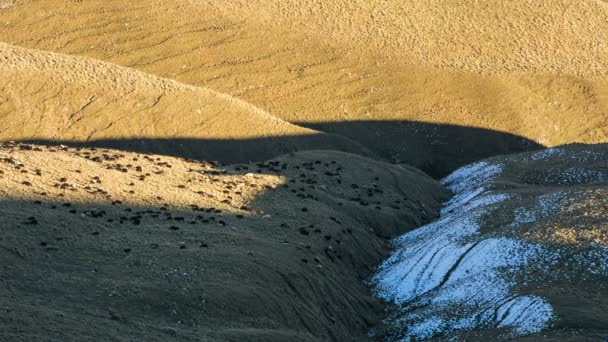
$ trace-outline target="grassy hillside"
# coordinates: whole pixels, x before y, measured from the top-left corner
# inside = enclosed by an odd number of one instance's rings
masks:
[[[605,335],[607,243],[604,221],[605,195],[608,130],[608,5],[607,0],[427,0],[230,0],[0,0],[0,340],[293,341],[353,341],[451,336],[472,339],[592,339]],[[545,149],[567,143],[597,144]]]
[[[4,144],[0,152],[0,212],[3,218],[0,251],[3,285],[0,291],[0,340],[84,341],[104,339],[162,341],[243,341],[288,341],[365,340],[369,327],[378,323],[384,309],[379,301],[371,296],[364,282],[388,251],[388,238],[433,219],[446,193],[438,183],[414,168],[395,167],[363,157],[336,152],[308,151],[262,163],[226,166],[160,156],[99,149],[50,148],[41,146]]]
[[[358,1],[347,5],[340,2],[250,1],[218,2],[183,0],[168,3],[163,1],[107,1],[61,2],[41,0],[37,1],[16,1],[14,6],[0,11],[0,40],[23,46],[92,57],[193,85],[207,87],[247,101],[284,120],[325,130],[342,123],[365,121],[455,125],[517,135],[539,144],[549,146],[572,142],[601,142],[606,140],[606,80],[606,3],[599,1],[499,1],[461,4],[451,1]],[[476,152],[473,147],[412,129],[397,138],[385,135],[385,130],[351,131],[343,128],[339,133],[356,141],[360,140],[387,159],[420,160],[411,144],[418,140],[427,145],[436,142],[436,156],[458,153],[457,165],[470,161],[466,155]],[[433,155],[414,164],[433,163]],[[503,145],[503,138],[493,138],[494,145]]]
[[[3,76],[0,80],[0,139],[52,141],[121,147],[127,149],[233,162],[238,161],[260,160],[295,150],[322,148],[352,151],[367,154],[366,149],[347,139],[293,125],[272,116],[260,109],[233,97],[204,88],[187,85],[95,60],[21,48],[0,43],[0,72]]]

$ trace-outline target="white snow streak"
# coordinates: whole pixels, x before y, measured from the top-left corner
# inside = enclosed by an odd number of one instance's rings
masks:
[[[404,341],[413,338],[424,339],[458,330],[497,326],[511,329],[518,334],[526,334],[543,329],[553,316],[553,310],[545,300],[537,296],[518,296],[510,290],[516,284],[508,277],[538,258],[542,252],[542,246],[503,237],[480,236],[479,229],[480,219],[492,209],[495,204],[509,200],[510,196],[489,191],[495,178],[502,172],[502,165],[480,162],[460,169],[444,179],[443,183],[455,193],[455,197],[444,206],[441,219],[395,239],[395,252],[380,268],[373,280],[379,297],[401,305],[401,310],[396,321],[404,327]],[[521,218],[527,222],[534,218]]]

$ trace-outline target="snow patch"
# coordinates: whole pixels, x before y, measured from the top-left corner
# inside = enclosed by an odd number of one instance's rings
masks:
[[[566,154],[567,152],[560,148],[551,148],[543,150],[531,154],[530,159],[535,161],[542,160],[547,160],[551,158],[562,156]]]
[[[514,210],[514,221],[512,226],[518,226],[522,224],[526,224],[538,222],[549,217],[551,215],[555,213],[564,203],[567,198],[572,198],[573,194],[569,191],[558,191],[539,196],[532,208],[521,207]]]
[[[597,184],[606,182],[607,176],[606,172],[598,170],[590,170],[579,167],[573,167],[565,169],[548,170],[545,177],[545,183],[560,184]]]
[[[508,196],[488,194],[466,204],[467,209],[459,210],[457,214],[451,215],[413,231],[398,238],[394,242],[395,253],[380,267],[379,274],[374,278],[377,283],[379,294],[382,298],[401,304],[425,293],[439,286],[446,277],[448,273],[469,250],[473,246],[472,242],[464,242],[463,240],[478,233],[479,227],[477,222],[480,216],[484,214],[486,206],[506,200]]]
[[[509,327],[514,328],[515,332],[521,335],[533,333],[542,330],[546,325],[546,317],[551,317],[553,314],[553,310],[549,303],[541,298],[533,296],[523,296],[519,297],[515,297],[499,307],[498,314],[499,321],[498,328]]]
[[[511,196],[487,190],[491,188],[494,180],[502,171],[502,165],[480,162],[460,169],[444,179],[443,183],[455,193],[454,198],[443,206],[441,219],[397,238],[394,242],[395,252],[380,267],[373,280],[377,296],[397,304],[400,308],[393,320],[405,330],[401,335],[406,341],[412,338],[425,339],[463,329],[469,330],[497,326],[508,328],[518,334],[526,334],[543,329],[553,317],[553,310],[545,300],[537,296],[518,296],[510,290],[516,285],[510,276],[517,274],[520,269],[540,258],[544,252],[541,246],[510,238],[481,235],[479,231],[482,217],[491,211],[495,204],[509,200]],[[523,217],[520,219],[529,221],[535,218]]]
[[[473,191],[478,188],[490,184],[502,171],[504,167],[500,164],[491,164],[487,162],[479,162],[461,168],[457,170],[443,179],[442,182],[445,185],[456,194],[462,194]]]

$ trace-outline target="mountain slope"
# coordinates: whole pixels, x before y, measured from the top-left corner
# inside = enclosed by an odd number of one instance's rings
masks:
[[[366,155],[366,150],[346,139],[293,125],[276,118],[251,105],[227,95],[161,78],[94,60],[26,49],[0,43],[0,72],[4,76],[0,80],[0,140],[32,140],[100,144],[144,151],[154,151],[191,157],[236,161],[260,160],[293,150],[321,148],[356,151]]]
[[[605,339],[607,322],[608,236],[605,219],[608,148],[607,144],[591,145],[571,145],[530,153],[496,157],[463,167],[444,179],[443,183],[456,194],[441,210],[442,218],[402,236],[394,241],[395,252],[380,268],[374,279],[378,295],[397,304],[383,328],[375,330],[389,341],[414,338],[419,339],[509,340],[528,335],[529,340],[589,341]]]
[[[3,275],[0,290],[0,340],[21,341],[145,340],[150,341],[337,341],[366,340],[368,328],[379,322],[383,305],[372,297],[364,281],[387,252],[386,239],[433,219],[446,192],[441,185],[414,168],[393,166],[355,155],[337,152],[306,151],[255,165],[223,165],[114,150],[61,148],[5,143],[0,149],[0,230],[0,269]]]
[[[220,2],[181,0],[168,3],[163,1],[107,1],[61,2],[46,0],[24,1],[0,12],[0,40],[23,46],[92,57],[194,85],[208,87],[245,100],[287,121],[337,133],[362,142],[386,159],[409,161],[432,172],[437,160],[449,154],[455,166],[475,160],[475,144],[466,143],[466,129],[456,141],[444,139],[450,134],[433,134],[406,125],[412,122],[449,130],[451,126],[473,127],[499,133],[494,137],[485,137],[495,144],[494,154],[525,149],[538,144],[552,146],[570,142],[606,142],[608,91],[605,37],[608,29],[605,24],[607,4],[597,1],[496,1],[461,4],[453,1],[359,1],[347,4],[337,1],[242,1]],[[412,139],[435,147],[427,158],[420,158],[412,147]],[[507,147],[501,134],[513,134],[530,140],[523,146]],[[350,131],[348,123],[375,122],[383,129]],[[386,135],[396,127],[404,132],[400,136]]]

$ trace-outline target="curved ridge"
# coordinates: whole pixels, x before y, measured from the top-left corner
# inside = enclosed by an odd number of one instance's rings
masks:
[[[121,148],[136,145],[138,150],[199,158],[211,158],[230,162],[266,159],[287,152],[306,149],[333,149],[370,155],[368,151],[360,145],[346,138],[295,125],[278,118],[255,106],[235,97],[206,88],[189,85],[94,59],[18,47],[0,42],[0,71],[4,76],[0,82],[0,87],[5,95],[0,99],[0,115],[3,120],[0,129],[0,140],[12,140],[78,142],[104,141],[104,145]]]

